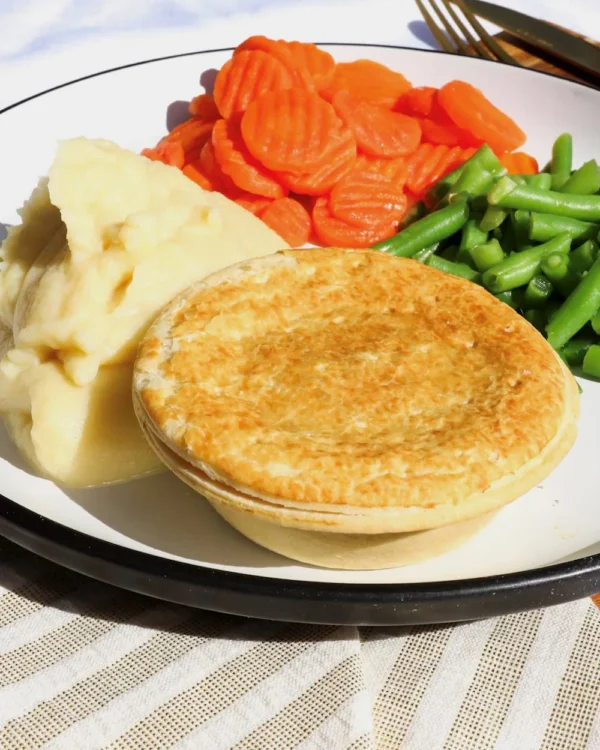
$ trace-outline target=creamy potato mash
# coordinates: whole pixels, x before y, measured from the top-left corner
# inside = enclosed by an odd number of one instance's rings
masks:
[[[158,469],[158,462],[138,428],[131,404],[131,366],[139,340],[162,307],[191,283],[224,266],[286,247],[284,241],[251,214],[218,193],[205,192],[176,169],[129,152],[108,141],[79,138],[61,143],[47,179],[42,179],[21,212],[22,224],[12,229],[2,248],[3,263],[0,278],[0,319],[5,333],[0,367],[0,411],[16,444],[39,472],[61,483],[82,486],[123,480]]]

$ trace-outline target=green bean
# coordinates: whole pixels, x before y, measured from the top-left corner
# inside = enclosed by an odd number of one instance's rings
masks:
[[[591,326],[595,333],[600,334],[600,311],[595,313],[595,314],[591,319]]]
[[[525,311],[523,315],[528,322],[532,325],[539,331],[543,333],[547,324],[547,315],[545,311],[541,309],[533,308]]]
[[[516,185],[509,177],[502,177],[488,193],[487,198],[491,205],[515,209],[522,209],[565,216],[571,218],[596,222],[600,221],[600,195],[574,195],[552,191],[542,190],[527,186]]]
[[[508,211],[493,206],[489,206],[482,218],[479,225],[482,231],[489,232],[500,227],[508,215]]]
[[[479,223],[476,219],[470,218],[465,224],[461,232],[461,239],[459,247],[459,255],[465,251],[467,251],[479,244],[482,244],[486,242],[488,238],[488,233],[484,231],[480,228]]]
[[[514,297],[514,290],[510,291],[502,292],[493,295],[498,299],[508,305],[514,309],[518,309],[519,305]]]
[[[516,184],[523,185],[527,184],[526,175],[513,174],[512,173],[511,178]]]
[[[505,174],[506,170],[492,151],[487,144],[483,144],[473,156],[454,170],[443,177],[439,180],[427,191],[426,196],[430,205],[436,205],[446,196],[456,183],[461,176],[467,165],[474,164],[480,167],[495,176],[499,176]]]
[[[581,366],[583,363],[585,355],[591,346],[599,342],[597,339],[593,339],[588,337],[584,338],[574,338],[565,344],[559,352],[561,356],[569,366]]]
[[[596,224],[565,217],[542,213],[531,213],[530,216],[528,232],[529,239],[540,242],[544,242],[564,232],[568,232],[572,239],[583,241],[594,237],[599,228]],[[525,212],[516,211],[514,215]]]
[[[580,168],[573,172],[569,178],[559,189],[560,193],[565,193],[583,195],[590,195],[596,193],[600,190],[600,168],[595,160],[589,160],[583,164]]]
[[[500,244],[497,239],[492,239],[485,243],[477,245],[470,250],[471,256],[478,270],[482,273],[493,267],[499,263],[504,259],[504,253]]]
[[[479,273],[467,265],[450,261],[435,255],[431,255],[426,262],[427,265],[440,271],[478,283],[481,277]]]
[[[594,344],[588,350],[585,355],[583,362],[583,372],[586,374],[596,378],[600,378],[600,345]]]
[[[570,267],[570,257],[564,254],[552,253],[541,260],[541,268],[542,272],[563,297],[567,297],[579,283],[581,277]]]
[[[592,267],[565,301],[547,326],[548,341],[554,349],[560,349],[587,323],[588,323],[600,308],[600,259],[596,259]]]
[[[556,252],[568,253],[570,248],[570,239],[567,234],[551,239],[546,243],[524,250],[505,259],[500,263],[484,273],[482,280],[485,287],[494,293],[510,290],[527,284],[539,270],[541,262],[545,255]]]
[[[469,216],[469,207],[465,201],[433,212],[418,220],[402,231],[391,238],[374,245],[375,249],[380,249],[398,257],[410,257],[418,251],[452,235],[463,227]]]
[[[515,249],[518,251],[522,249],[527,243],[529,231],[531,214],[527,211],[522,210],[518,210],[511,213],[511,225],[514,233],[515,243]]]
[[[424,264],[429,257],[429,256],[435,253],[438,248],[440,243],[436,243],[419,251],[412,256],[414,260],[416,260]]]
[[[524,304],[528,309],[544,307],[546,303],[552,294],[553,290],[553,286],[547,277],[542,274],[536,274],[527,285],[524,292]]]
[[[484,169],[481,165],[475,162],[465,164],[465,168],[457,181],[451,190],[451,195],[455,195],[464,192],[471,196],[485,195],[491,188],[496,178],[494,174]]]
[[[562,133],[556,140],[553,145],[552,152],[552,157],[550,169],[552,178],[552,189],[559,189],[568,179],[571,173],[572,167],[572,139],[571,135],[567,133]]]
[[[573,269],[577,272],[581,274],[585,273],[592,266],[598,255],[598,243],[591,238],[574,249],[570,254],[570,262]]]
[[[524,183],[530,186],[542,190],[550,190],[552,185],[552,178],[550,174],[545,173],[541,173],[524,175]],[[515,174],[511,177],[514,181]]]

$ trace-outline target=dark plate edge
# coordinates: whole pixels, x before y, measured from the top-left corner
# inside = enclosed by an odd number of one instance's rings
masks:
[[[48,519],[0,495],[0,533],[20,546],[61,565],[107,583],[160,599],[231,614],[274,620],[328,624],[384,625],[444,623],[477,619],[562,603],[589,596],[600,590],[600,553],[548,567],[504,575],[465,580],[418,584],[343,584],[289,581],[222,571],[161,558],[98,539]],[[46,89],[0,109],[0,115],[30,101],[63,88],[103,75],[151,63],[191,56],[231,51],[231,46],[153,58],[99,71]],[[374,47],[444,55],[444,51],[412,48],[398,45],[340,42],[318,42],[327,46]],[[535,75],[543,75],[596,91],[594,87],[585,83],[564,79],[551,73],[522,68]],[[478,62],[505,65],[501,62],[477,59]]]

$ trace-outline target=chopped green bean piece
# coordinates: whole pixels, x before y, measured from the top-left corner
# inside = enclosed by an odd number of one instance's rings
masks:
[[[593,223],[581,221],[566,217],[534,212],[530,214],[528,233],[529,239],[540,242],[544,242],[564,232],[569,233],[573,240],[583,241],[594,237],[598,230],[598,225]],[[521,212],[516,211],[515,215]]]
[[[456,195],[464,192],[471,196],[485,195],[491,188],[495,180],[495,176],[477,163],[467,163],[461,175],[451,190],[451,195]]]
[[[552,294],[553,290],[553,285],[544,274],[536,274],[527,285],[524,292],[524,306],[529,309],[534,308],[539,308],[544,307]]]
[[[543,273],[563,297],[567,297],[579,283],[580,277],[572,268],[570,264],[570,256],[563,254],[553,253],[543,258],[541,262],[541,269]]]
[[[600,311],[595,313],[595,314],[591,319],[591,326],[595,333],[600,334]]]
[[[568,253],[570,248],[570,239],[567,234],[551,239],[546,243],[522,251],[504,259],[502,262],[483,273],[483,285],[493,293],[505,291],[526,285],[540,269],[541,262],[545,255],[557,252]]]
[[[426,262],[427,265],[440,271],[466,279],[474,282],[479,283],[481,277],[479,273],[467,265],[450,261],[435,255],[431,255]]]
[[[575,195],[553,191],[542,190],[527,186],[518,186],[507,176],[501,178],[487,194],[488,201],[491,205],[514,209],[522,209],[558,215],[586,221],[596,222],[600,221],[600,195]]]
[[[513,181],[517,184],[523,185],[527,184],[526,175],[512,174],[510,176]]]
[[[563,348],[559,352],[562,357],[570,367],[577,367],[582,365],[586,354],[591,346],[598,343],[598,339],[593,339],[588,337],[574,338],[567,342]]]
[[[552,157],[550,169],[552,180],[552,189],[558,189],[569,179],[572,169],[572,136],[567,133],[562,133],[556,140],[553,145],[552,152]]]
[[[600,378],[600,345],[594,344],[588,350],[585,355],[583,362],[583,372],[586,374],[596,378]]]
[[[471,256],[478,270],[482,273],[495,266],[504,259],[504,253],[500,244],[497,239],[492,239],[487,242],[473,247],[470,251]]]
[[[525,184],[538,189],[543,190],[550,190],[552,185],[552,179],[551,175],[543,172],[540,173],[524,175]]]
[[[591,239],[589,239],[574,249],[570,255],[570,262],[573,269],[578,273],[582,274],[589,270],[598,256],[598,243]]]
[[[588,323],[600,308],[600,258],[594,262],[592,267],[565,301],[549,323],[547,327],[548,340],[551,346],[557,350],[561,348]]]
[[[482,231],[489,232],[500,227],[508,215],[508,211],[493,206],[489,206],[482,218],[479,225]]]
[[[484,231],[480,228],[479,223],[476,219],[470,218],[463,227],[461,234],[461,239],[459,249],[459,255],[464,251],[468,251],[476,245],[485,243],[488,238],[488,233]]]
[[[566,182],[559,188],[560,192],[565,193],[583,195],[590,195],[596,193],[600,190],[600,168],[595,160],[589,160],[583,164],[580,168],[573,172]]]
[[[389,239],[373,245],[376,249],[380,249],[398,257],[412,257],[416,252],[448,237],[461,230],[469,217],[469,207],[465,201],[457,204],[437,210],[418,220],[402,231]]]
[[[518,210],[511,213],[511,225],[513,230],[515,241],[515,250],[519,251],[524,248],[527,243],[528,245],[530,221],[531,213],[523,210]]]
[[[428,257],[436,252],[440,244],[441,243],[436,243],[432,245],[419,251],[412,256],[414,260],[416,260],[422,263],[425,263]]]
[[[547,315],[545,311],[541,309],[533,308],[525,311],[523,315],[528,322],[532,325],[539,331],[543,333],[547,324]]]

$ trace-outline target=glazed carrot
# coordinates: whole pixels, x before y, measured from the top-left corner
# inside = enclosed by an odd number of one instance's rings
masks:
[[[258,216],[273,202],[272,199],[267,198],[249,193],[243,193],[233,200],[239,205],[257,216]]]
[[[416,119],[397,112],[393,112],[383,106],[358,100],[347,91],[339,91],[334,96],[332,100],[333,107],[338,115],[347,125],[354,135],[359,148],[368,154],[375,156],[389,158],[403,155],[414,152],[419,144],[421,136],[421,129]]]
[[[497,108],[485,97],[481,91],[467,82],[455,80],[444,85],[437,94],[437,101],[457,126],[468,131],[476,138],[488,143],[493,150],[499,152],[515,150],[523,144],[526,138],[525,134],[510,117]]]
[[[235,120],[228,120],[220,119],[215,123],[212,133],[212,142],[216,159],[222,171],[231,178],[237,187],[248,192],[271,198],[279,198],[284,196],[286,192],[280,183],[250,154],[242,139],[239,123]]]
[[[336,183],[353,169],[356,163],[356,145],[353,135],[345,128],[333,149],[328,150],[327,161],[315,171],[297,174],[284,172],[276,173],[282,184],[295,193],[313,196],[323,195],[329,192]]]
[[[398,103],[398,109],[407,113],[426,117],[431,114],[437,91],[437,88],[426,86],[412,88],[405,92]]]
[[[183,147],[180,142],[173,142],[165,139],[152,149],[144,149],[141,153],[149,159],[162,162],[168,165],[174,166],[180,169],[184,166],[185,158]]]
[[[269,169],[299,174],[315,171],[327,164],[339,143],[349,138],[333,107],[319,96],[304,89],[295,88],[268,92],[250,104],[241,121],[241,129],[244,141],[251,154]]]
[[[212,140],[207,141],[201,151],[197,166],[207,180],[214,186],[213,189],[222,192],[230,197],[236,197],[240,192],[239,188],[233,182],[230,177],[223,172],[216,158]]]
[[[220,115],[213,96],[207,93],[203,93],[193,98],[188,106],[188,110],[191,115],[202,118],[205,122],[213,122],[219,119]]]
[[[212,191],[216,189],[215,183],[208,179],[199,167],[198,162],[185,165],[182,170],[183,174],[193,181],[205,190]]]
[[[316,199],[312,214],[313,224],[317,240],[325,246],[333,246],[355,248],[369,247],[378,242],[393,236],[397,230],[397,224],[391,221],[373,225],[367,228],[354,226],[334,217],[331,212],[328,198],[324,196]]]
[[[329,208],[334,217],[354,226],[364,228],[388,222],[399,223],[405,213],[407,201],[402,189],[397,186],[383,175],[367,171],[363,172],[355,170],[336,184],[330,193]]]
[[[213,95],[215,102],[222,117],[226,118],[242,114],[252,102],[266,92],[292,88],[293,78],[286,66],[276,58],[271,55],[259,50],[243,50],[226,62],[216,76]]]
[[[392,181],[395,187],[402,188],[406,182],[407,174],[407,165],[405,157],[399,157],[392,159],[386,159],[375,157],[362,153],[357,157],[356,170],[361,171],[374,172]]]
[[[296,69],[307,70],[317,92],[320,91],[331,84],[335,71],[335,62],[332,56],[328,53],[320,49],[315,44],[292,41],[287,44],[291,57],[292,63]]]
[[[449,124],[443,124],[431,118],[425,117],[420,122],[423,142],[439,145],[458,146],[461,141],[461,134],[459,129],[451,123]]]
[[[311,73],[304,55],[298,54],[298,50],[292,47],[292,43],[282,40],[273,40],[261,35],[250,36],[234,50],[234,57],[245,51],[261,51],[276,59],[287,69],[292,81],[292,85],[305,88],[313,92],[316,88]]]
[[[502,153],[497,157],[510,174],[537,174],[539,171],[539,165],[535,158],[524,152]]]
[[[291,247],[300,247],[308,242],[311,232],[312,224],[310,215],[300,203],[292,198],[286,197],[274,201],[259,214],[260,219],[284,239]]]
[[[193,117],[174,127],[166,137],[163,142],[177,143],[183,148],[185,164],[198,158],[202,148],[211,135],[213,125],[200,118]]]
[[[337,63],[332,82],[321,94],[330,101],[337,91],[346,90],[355,97],[359,99],[391,108],[396,104],[398,100],[411,86],[407,79],[399,73],[379,63],[370,60],[361,59],[348,63]]]

